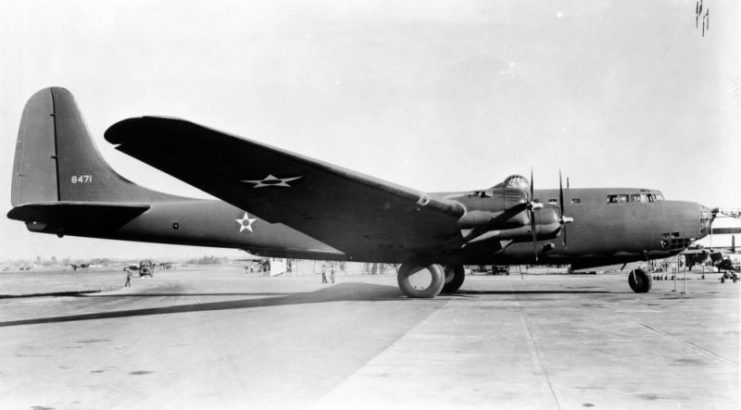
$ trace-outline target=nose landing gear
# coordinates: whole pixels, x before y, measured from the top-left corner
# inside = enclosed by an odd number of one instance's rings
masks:
[[[639,293],[645,293],[649,292],[652,286],[652,280],[651,276],[647,274],[644,270],[640,269],[636,269],[631,271],[628,278],[628,282],[630,287],[634,292]]]

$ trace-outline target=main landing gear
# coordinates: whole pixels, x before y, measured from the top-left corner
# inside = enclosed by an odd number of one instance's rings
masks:
[[[442,290],[442,293],[451,293],[457,291],[461,287],[463,283],[465,278],[465,273],[463,265],[447,265],[444,270],[445,276],[445,283]]]
[[[398,284],[400,289],[405,296],[412,298],[433,298],[442,292],[447,293],[454,292],[459,289],[465,278],[465,273],[462,265],[449,265],[444,268],[438,264],[427,264],[416,262],[408,262],[402,264],[398,272]]]
[[[430,264],[426,265],[418,263],[408,262],[401,265],[399,269],[397,278],[399,287],[402,293],[406,296],[412,298],[433,298],[439,294],[445,284],[445,275],[442,267],[437,264]]]
[[[647,274],[644,270],[640,269],[635,269],[630,272],[628,279],[629,285],[634,292],[639,293],[645,293],[649,292],[652,286],[652,280],[651,276]]]

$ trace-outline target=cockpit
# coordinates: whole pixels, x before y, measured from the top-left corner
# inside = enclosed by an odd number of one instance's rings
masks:
[[[474,191],[466,195],[467,197],[491,198],[495,191],[498,192],[509,189],[509,190],[516,189],[521,191],[525,191],[529,190],[530,186],[528,179],[520,175],[515,174],[507,177],[504,181],[499,183],[488,190],[480,190]]]
[[[511,175],[502,182],[496,185],[489,190],[474,191],[467,196],[475,197],[486,198],[491,196],[493,189],[514,188],[522,190],[527,190],[530,186],[528,179],[523,176],[519,175]]]
[[[511,175],[506,178],[503,182],[495,186],[495,188],[511,188],[528,189],[530,186],[528,179],[523,176],[519,175]]]
[[[660,191],[649,191],[641,190],[641,192],[629,193],[622,193],[608,194],[605,201],[609,204],[630,203],[651,203],[665,200],[664,197]]]

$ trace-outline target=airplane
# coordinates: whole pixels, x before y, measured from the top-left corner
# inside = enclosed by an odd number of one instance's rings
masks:
[[[30,232],[123,240],[233,248],[268,257],[400,264],[396,278],[402,294],[411,298],[430,298],[459,290],[465,279],[464,265],[570,264],[575,269],[665,258],[677,254],[708,233],[715,213],[695,202],[666,200],[656,189],[626,188],[567,188],[535,190],[533,180],[514,174],[491,188],[460,192],[426,193],[180,119],[157,117],[128,118],[111,126],[103,136],[119,150],[213,195],[219,200],[190,198],[149,190],[122,177],[107,164],[96,149],[72,94],[64,88],[52,87],[37,92],[28,100],[21,118],[14,163],[9,218],[24,222]],[[651,277],[642,269],[633,269],[627,277],[632,290],[641,294],[651,289]]]

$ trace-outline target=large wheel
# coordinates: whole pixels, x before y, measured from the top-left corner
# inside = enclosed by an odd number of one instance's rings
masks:
[[[442,289],[442,293],[451,293],[457,291],[461,287],[463,283],[465,278],[465,273],[463,265],[447,265],[444,270],[445,276],[445,280],[444,285]]]
[[[631,288],[634,292],[639,293],[645,293],[649,292],[652,286],[652,280],[650,276],[646,272],[641,269],[634,269],[629,275],[628,281]]]
[[[406,263],[401,265],[397,277],[400,290],[406,296],[412,298],[432,298],[438,295],[445,284],[445,275],[442,267],[436,264],[422,265],[411,263]]]

